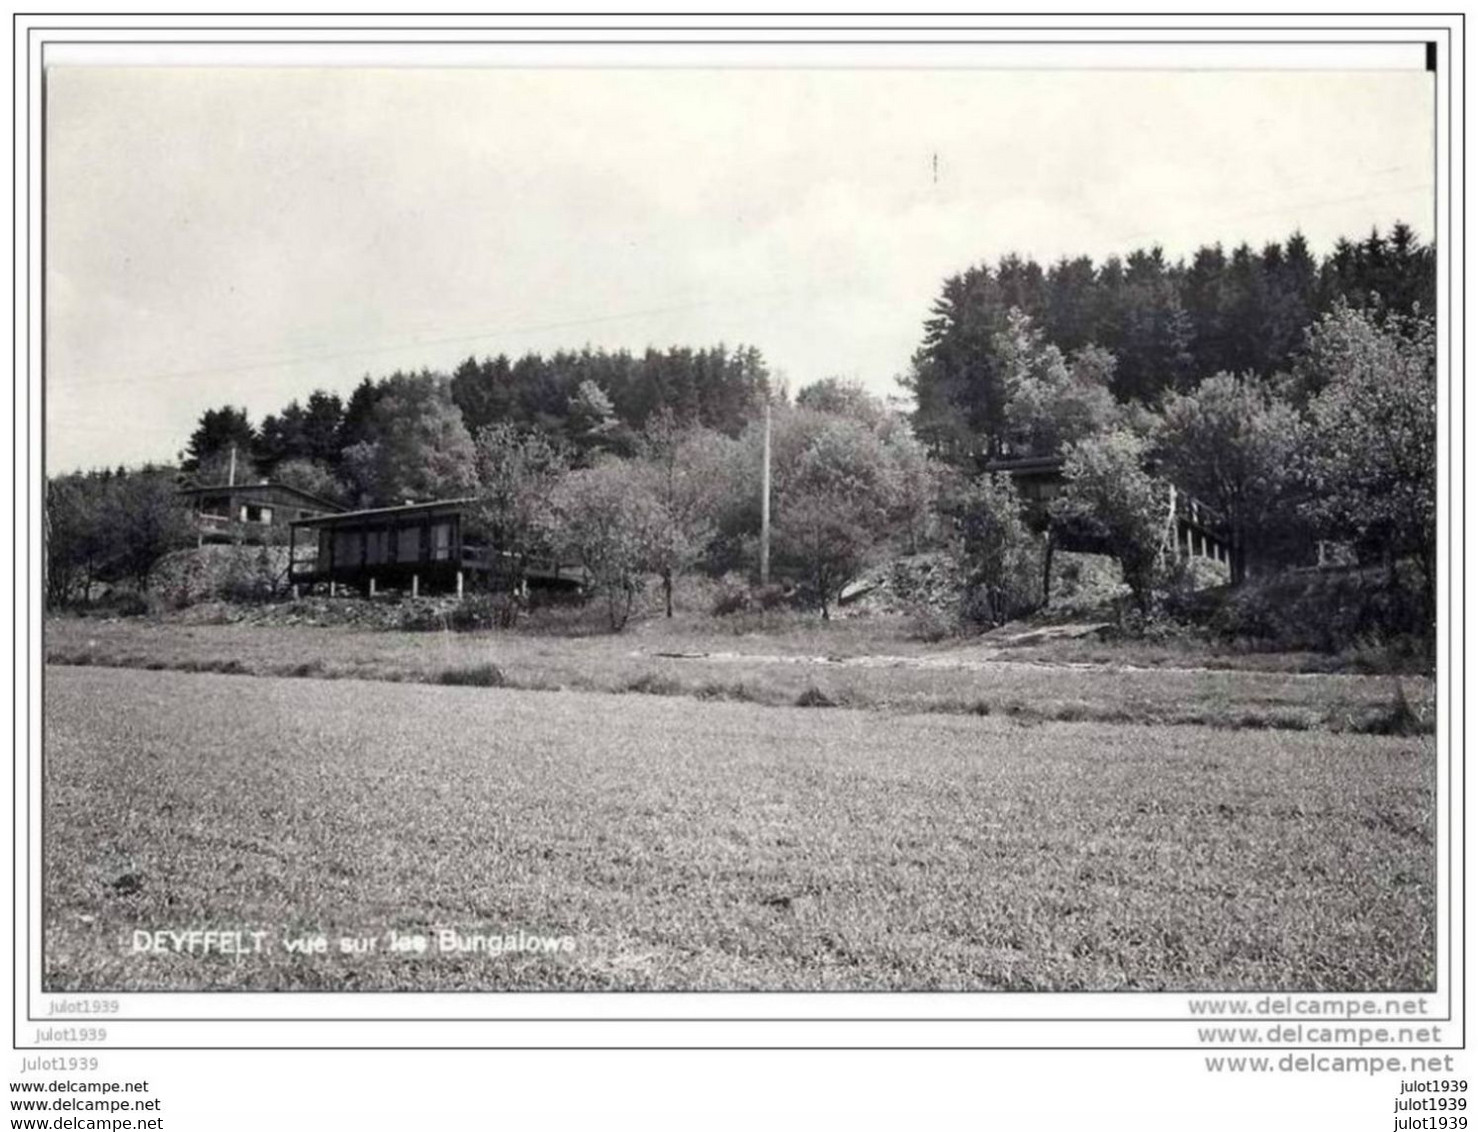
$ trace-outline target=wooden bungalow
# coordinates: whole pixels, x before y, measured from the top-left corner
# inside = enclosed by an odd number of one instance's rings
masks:
[[[1230,540],[1222,516],[1212,508],[1169,484],[1169,504],[1165,522],[1164,549],[1178,556],[1202,558],[1224,563],[1230,561]],[[1028,515],[1040,526],[1046,526],[1047,504],[1064,488],[1063,459],[1054,455],[995,460],[983,467],[986,472],[1004,472],[1011,475],[1025,504]],[[1058,547],[1067,550],[1098,551],[1080,532],[1058,531],[1055,535]]]
[[[299,520],[342,511],[338,504],[301,489],[269,480],[254,483],[209,485],[183,488],[180,493],[193,511],[200,545],[208,542],[263,541],[276,529],[280,530]]]
[[[464,593],[467,587],[486,588],[495,583],[501,571],[497,549],[485,545],[469,528],[469,512],[476,499],[467,497],[309,517],[291,523],[289,581],[296,593],[300,587],[327,586],[331,594],[342,587],[372,595],[383,589],[398,589],[418,596],[423,590]],[[584,583],[583,571],[549,562],[534,562],[524,571],[529,584],[552,589],[579,590]]]

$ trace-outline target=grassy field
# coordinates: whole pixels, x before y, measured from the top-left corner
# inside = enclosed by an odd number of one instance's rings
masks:
[[[1023,721],[1079,721],[1297,730],[1388,731],[1394,701],[1413,704],[1412,730],[1431,726],[1434,682],[1420,676],[1367,676],[1170,664],[1164,655],[1155,667],[1113,663],[1102,645],[1089,661],[1034,660],[1030,648],[1000,648],[984,642],[927,645],[907,639],[895,624],[859,621],[787,626],[777,631],[734,633],[714,628],[715,618],[696,623],[647,622],[627,634],[575,636],[498,632],[464,634],[381,632],[314,626],[192,625],[147,621],[58,618],[46,624],[46,655],[49,663],[333,679],[346,678],[396,682],[497,684],[521,689],[629,692],[784,706],[807,702],[892,711],[1008,716]]]
[[[964,714],[802,709],[680,698],[218,675],[95,667],[46,670],[46,989],[964,989],[1431,990],[1434,984],[1433,875],[1435,744],[1430,737],[1053,722]],[[318,639],[289,632],[232,637],[226,631],[150,641],[188,657],[233,656],[246,666],[305,663],[303,652],[394,670],[473,663],[488,641]],[[190,928],[265,930],[267,950],[244,956],[131,953],[132,932]],[[391,930],[410,936],[569,935],[574,950],[549,953],[386,952]],[[619,638],[582,666],[610,680],[627,672]],[[495,658],[521,674],[537,669],[537,641]],[[323,931],[326,954],[289,954],[280,940]],[[1192,682],[1143,693],[1167,701],[1227,674],[1183,673]],[[379,940],[375,952],[339,954],[339,936]],[[1257,685],[1235,695],[1301,696],[1299,689]],[[1109,675],[1085,695],[1107,699],[1125,689]],[[121,636],[95,648],[129,648]]]

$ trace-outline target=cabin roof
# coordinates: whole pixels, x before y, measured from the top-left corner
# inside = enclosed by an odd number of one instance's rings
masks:
[[[348,524],[367,519],[415,519],[457,513],[476,502],[476,497],[469,496],[443,500],[342,512],[294,521],[292,526],[331,526]]]
[[[1029,472],[1033,471],[1050,472],[1061,471],[1065,462],[1063,456],[1043,455],[1030,456],[1002,458],[990,461],[982,466],[982,472]]]
[[[179,494],[188,496],[228,494],[245,495],[267,492],[285,492],[311,502],[316,506],[331,511],[343,511],[342,506],[321,496],[293,486],[276,481],[269,480],[252,483],[200,485],[179,488]]]

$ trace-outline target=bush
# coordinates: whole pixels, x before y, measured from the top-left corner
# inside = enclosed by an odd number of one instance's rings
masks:
[[[709,681],[700,686],[694,694],[697,699],[715,701],[762,702],[758,694],[742,682],[730,684],[714,681]]]
[[[164,557],[155,569],[153,591],[157,591],[172,608],[181,608],[212,601],[224,601],[242,604],[271,600],[282,589],[287,569],[287,549],[279,546],[242,544],[238,545],[210,545],[177,551]]]
[[[1332,652],[1411,638],[1434,646],[1435,627],[1425,623],[1426,599],[1419,581],[1407,572],[1399,573],[1393,585],[1383,571],[1323,573],[1304,571],[1253,580],[1233,590],[1208,592],[1200,602],[1187,601],[1187,613],[1200,619],[1210,633],[1224,639],[1248,638],[1269,643],[1281,649]]]
[[[1368,713],[1362,717],[1352,721],[1351,730],[1365,734],[1391,736],[1410,736],[1436,733],[1435,714],[1429,711],[1420,711],[1411,704],[1399,679],[1395,684],[1391,702],[1387,707]]]
[[[446,611],[430,599],[411,599],[400,603],[393,627],[403,631],[416,632],[448,630],[450,626]]]
[[[496,664],[486,663],[476,666],[444,669],[437,674],[437,683],[444,685],[459,686],[492,687],[499,688],[507,686],[505,674]]]
[[[1202,557],[1175,558],[1168,564],[1163,582],[1166,592],[1172,599],[1179,595],[1190,595],[1203,590],[1227,586],[1231,572],[1227,564]]]
[[[513,595],[501,593],[481,593],[466,595],[446,612],[447,627],[455,631],[469,631],[494,628],[510,628],[515,624],[520,606],[519,600]]]
[[[783,584],[773,583],[767,586],[751,585],[749,581],[741,575],[732,572],[722,576],[712,585],[709,609],[714,616],[730,616],[737,613],[768,612],[790,607],[792,594]]]
[[[626,683],[625,690],[632,693],[665,696],[675,696],[684,693],[684,687],[679,681],[655,673],[647,672]]]
[[[768,612],[788,608],[791,604],[791,592],[784,586],[777,583],[772,583],[766,586],[756,586],[752,591],[752,606],[763,612]]]
[[[718,579],[710,608],[713,616],[728,616],[735,613],[748,611],[751,607],[751,592],[748,582],[736,574],[730,573]]]
[[[1096,613],[1111,605],[1121,602],[1130,593],[1123,581],[1122,571],[1117,561],[1108,555],[1056,550],[1053,556],[1053,569],[1050,591],[1050,605],[1052,609],[1081,614]]]
[[[116,589],[110,591],[94,608],[96,612],[111,616],[129,617],[144,616],[152,612],[153,608],[148,598],[134,590]]]
[[[841,706],[839,702],[817,687],[813,685],[802,692],[795,702],[795,706],[809,708],[813,707],[830,708]]]
[[[224,571],[219,581],[216,593],[223,600],[241,603],[257,603],[271,600],[278,591],[283,571],[279,570],[276,558],[267,547],[253,548],[233,548],[237,553],[227,558]]]
[[[959,627],[955,618],[936,608],[929,606],[917,606],[907,616],[907,634],[909,638],[935,644],[956,634]]]
[[[444,631],[463,632],[512,627],[522,603],[510,595],[501,594],[475,593],[459,599],[431,597],[403,600],[387,612],[392,621],[383,627],[413,632]]]

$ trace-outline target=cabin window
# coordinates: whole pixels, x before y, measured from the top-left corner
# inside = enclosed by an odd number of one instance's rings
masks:
[[[449,522],[434,523],[431,528],[431,558],[438,561],[447,560],[450,556],[450,544],[451,526]]]
[[[336,566],[356,566],[362,564],[363,540],[361,533],[356,531],[341,531],[336,533],[334,547],[334,562]]]
[[[230,505],[228,497],[205,497],[200,500],[199,508],[202,515],[227,519],[230,514]]]
[[[387,537],[384,531],[370,531],[365,534],[366,546],[366,563],[372,565],[380,564],[386,561],[387,555]]]
[[[246,522],[270,524],[272,517],[272,510],[270,506],[243,504],[240,509],[241,521]]]
[[[402,563],[414,563],[420,560],[421,530],[419,526],[400,527],[397,534],[396,561]]]

